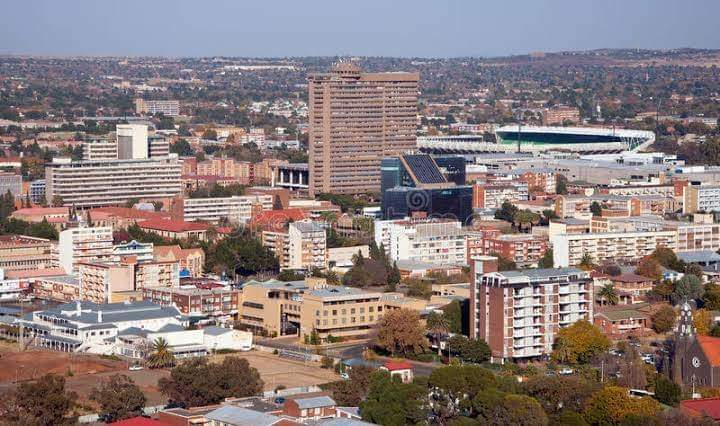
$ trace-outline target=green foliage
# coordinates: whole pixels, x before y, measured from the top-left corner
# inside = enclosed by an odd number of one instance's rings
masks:
[[[305,279],[305,275],[292,270],[287,269],[280,271],[276,278],[281,281],[301,281]]]
[[[153,343],[152,348],[152,352],[148,354],[146,361],[146,365],[151,368],[162,368],[172,366],[175,364],[175,360],[174,355],[171,351],[168,343],[163,337],[158,337]]]
[[[658,375],[656,379],[655,388],[655,398],[664,405],[677,406],[681,399],[682,395],[682,390],[680,386],[665,376],[663,375]]]
[[[508,201],[504,201],[501,206],[499,210],[495,212],[495,218],[499,220],[503,220],[512,223],[515,217],[515,215],[518,211],[518,208]]]
[[[547,249],[541,258],[538,263],[538,268],[553,268],[554,266],[554,257],[553,250],[551,249]]]
[[[360,210],[364,207],[368,206],[368,202],[364,197],[339,194],[321,193],[316,198],[323,201],[329,201],[333,204],[339,206],[343,212],[356,212]]]
[[[332,388],[333,394],[333,399],[341,406],[359,406],[362,401],[366,398],[370,387],[371,375],[375,370],[368,366],[358,365],[351,368],[348,373],[349,379],[344,381],[336,382]]]
[[[391,268],[388,262],[382,258],[373,258],[371,253],[371,258],[365,258],[360,251],[353,257],[353,267],[343,275],[342,281],[344,285],[349,286],[363,288],[369,286],[386,286],[388,283],[388,275]]]
[[[49,426],[62,425],[75,425],[77,416],[71,412],[78,396],[73,392],[66,392],[65,387],[65,378],[54,374],[48,374],[35,381],[22,383],[18,387],[3,394],[3,399],[0,403],[2,414],[0,422],[4,424]]]
[[[599,296],[607,303],[611,305],[617,305],[619,297],[614,285],[610,283],[603,286],[597,294]]]
[[[100,405],[100,416],[103,421],[110,423],[142,415],[146,401],[146,397],[141,390],[127,375],[115,374],[106,381],[103,381],[99,388],[94,388],[89,398]]]
[[[8,190],[7,192],[0,197],[0,222],[5,222],[9,217],[15,209],[14,197],[12,193]]]
[[[703,286],[701,280],[695,275],[686,274],[679,280],[675,283],[675,287],[670,297],[673,303],[677,304],[687,300],[692,300],[699,299],[703,294]]]
[[[4,222],[0,222],[0,233],[5,234],[12,234],[25,235],[33,237],[42,238],[53,240],[57,240],[59,235],[57,229],[46,221],[45,217],[41,222],[34,223],[30,223],[17,219],[11,218]]]
[[[247,359],[228,355],[221,363],[211,363],[205,358],[194,358],[174,368],[171,372],[170,377],[164,377],[159,380],[158,387],[163,394],[168,398],[171,405],[183,407],[192,407],[216,404],[228,397],[244,397],[256,395],[263,390],[263,383],[257,370],[249,365]]]
[[[610,341],[599,329],[589,322],[585,320],[580,320],[571,325],[560,330],[557,335],[552,356],[554,360],[562,363],[575,364],[586,364],[595,356],[606,351],[610,345]]]
[[[181,156],[193,156],[196,152],[185,138],[179,138],[174,144],[170,145],[169,149],[171,153],[175,153]]]
[[[377,371],[371,375],[367,398],[359,404],[363,420],[374,423],[389,426],[403,426],[409,424],[417,424],[427,420],[427,410],[426,405],[427,389],[419,384],[405,384],[392,380],[389,373],[384,371]]]
[[[593,393],[599,388],[599,384],[583,379],[577,376],[536,375],[529,378],[523,385],[524,392],[533,397],[536,398],[550,416],[556,416],[560,414],[562,410],[581,411],[587,401]]]
[[[628,415],[635,415],[649,417],[657,415],[660,410],[660,406],[654,399],[648,398],[631,398],[628,394],[626,389],[620,387],[608,386],[597,392],[591,397],[586,406],[584,413],[586,421],[591,424],[617,424],[624,420]]]
[[[593,202],[590,206],[590,210],[593,215],[593,216],[600,217],[602,214],[602,207],[597,201],[593,201]]]
[[[462,308],[458,300],[454,300],[442,308],[444,315],[448,322],[449,327],[448,329],[450,333],[459,334],[463,333],[462,326]]]
[[[432,295],[432,284],[429,282],[422,279],[416,278],[408,278],[404,282],[408,289],[407,296],[429,300]]]
[[[498,271],[509,271],[516,270],[517,266],[515,262],[511,260],[504,257],[498,253],[493,252],[489,255],[498,258]]]
[[[562,195],[566,195],[568,191],[567,188],[568,179],[564,176],[566,175],[559,174],[557,175],[556,176],[556,193]]]
[[[206,252],[206,268],[217,273],[227,272],[232,276],[248,276],[270,271],[277,271],[279,266],[277,258],[268,248],[264,247],[259,239],[246,232],[231,235],[209,246]]]
[[[238,183],[226,185],[221,185],[214,183],[212,187],[208,188],[202,187],[188,193],[188,198],[207,198],[228,197],[245,194],[246,186]]]

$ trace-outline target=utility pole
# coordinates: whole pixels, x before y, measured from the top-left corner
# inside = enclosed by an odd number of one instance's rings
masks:
[[[517,148],[517,152],[518,154],[521,153],[521,133],[522,123],[519,123],[518,126]]]

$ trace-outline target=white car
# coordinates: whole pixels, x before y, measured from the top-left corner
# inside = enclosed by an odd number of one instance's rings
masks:
[[[349,380],[349,376],[347,372],[342,372],[341,371],[340,376],[343,380]]]
[[[574,373],[574,370],[570,368],[564,368],[560,370],[559,369],[558,374],[563,375],[570,375]]]
[[[144,368],[143,366],[138,364],[134,364],[129,367],[129,371],[136,371],[143,370]]]

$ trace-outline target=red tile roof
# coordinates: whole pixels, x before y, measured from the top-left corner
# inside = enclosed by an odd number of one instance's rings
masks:
[[[139,228],[178,233],[179,232],[196,231],[206,231],[210,226],[206,224],[197,222],[187,222],[178,220],[160,219],[150,219],[138,223]]]
[[[170,214],[166,212],[159,212],[140,210],[132,208],[122,207],[102,207],[98,208],[90,209],[91,218],[94,213],[98,212],[110,214],[114,216],[125,218],[134,219],[150,220],[151,219],[162,219],[169,218]]]
[[[387,369],[387,370],[392,371],[412,369],[412,365],[409,362],[405,361],[386,361],[383,366]]]
[[[642,282],[649,282],[654,280],[648,277],[643,276],[633,273],[626,273],[618,276],[613,276],[609,278],[615,282],[635,283]]]
[[[168,423],[146,417],[142,417],[138,416],[132,418],[111,423],[112,425],[121,426],[158,426],[171,425]]]
[[[712,398],[707,398],[681,401],[680,406],[681,410],[694,417],[700,417],[705,413],[713,419],[717,421],[720,420],[720,398],[716,397]]]
[[[14,270],[15,271],[10,270],[5,272],[6,279],[19,279],[41,277],[48,277],[66,275],[66,271],[61,267],[56,267],[54,268],[36,269]]]
[[[696,337],[704,353],[710,362],[711,366],[715,367],[720,366],[720,338],[716,337],[698,335],[697,337]]]
[[[307,212],[299,208],[289,208],[291,209],[273,210],[263,211],[251,219],[250,225],[255,228],[262,228],[266,230],[281,231],[290,220],[297,221],[305,219],[309,216]]]
[[[33,215],[54,215],[63,214],[67,215],[70,210],[66,207],[33,207],[31,208],[23,208],[13,211],[12,215],[24,216]]]

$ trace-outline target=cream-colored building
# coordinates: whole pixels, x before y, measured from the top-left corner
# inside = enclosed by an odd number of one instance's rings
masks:
[[[179,270],[177,262],[157,261],[138,263],[133,257],[116,262],[82,262],[78,264],[78,281],[80,288],[80,299],[100,303],[107,303],[112,302],[118,293],[138,291],[147,288],[179,288]]]
[[[112,259],[113,253],[113,239],[112,228],[108,227],[93,227],[82,226],[68,229],[59,232],[58,252],[59,266],[63,267],[67,273],[78,273],[77,264],[81,262],[96,262],[108,261]]]
[[[632,232],[616,232],[554,235],[550,240],[553,248],[554,264],[555,268],[574,266],[579,264],[585,254],[589,255],[594,263],[601,262],[606,260],[623,263],[632,263],[650,254],[658,247],[666,247],[677,251],[677,233],[673,231],[634,231]]]
[[[2,235],[0,238],[0,269],[7,271],[13,270],[42,269],[51,267],[52,263],[52,257],[51,242],[46,239],[25,236],[23,235]]]
[[[252,217],[253,213],[273,209],[273,195],[244,195],[242,196],[204,198],[187,198],[174,200],[173,208],[177,210],[176,218],[186,221],[202,221],[212,223],[217,223],[224,219],[236,224],[244,223]]]
[[[319,193],[339,193],[352,194],[380,191],[380,162],[382,158],[402,153],[416,148],[417,107],[419,74],[395,72],[379,73],[362,73],[358,67],[348,62],[342,62],[335,65],[329,73],[310,75],[308,87],[309,97],[309,191],[311,198]]]
[[[323,341],[329,337],[365,337],[387,310],[405,308],[421,311],[428,309],[429,302],[425,300],[408,298],[399,293],[385,293],[341,286],[327,285],[325,279],[309,277],[304,281],[287,282],[272,280],[263,282],[251,281],[243,286],[238,321],[245,326],[257,332],[263,331],[272,336],[289,335],[297,335],[302,341],[315,331]]]
[[[465,264],[467,243],[465,233],[460,222],[456,220],[422,220],[376,221],[375,238],[378,245],[383,244],[389,258],[395,261],[402,260],[409,260],[442,264]]]

